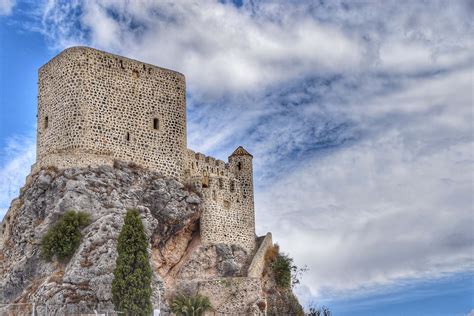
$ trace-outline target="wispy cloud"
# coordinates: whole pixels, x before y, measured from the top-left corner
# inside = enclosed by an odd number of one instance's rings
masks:
[[[19,193],[19,188],[25,184],[25,177],[29,174],[31,166],[34,162],[36,149],[34,138],[26,137],[15,137],[8,140],[5,147],[0,150],[0,216],[2,219],[8,208],[10,203]]]
[[[15,0],[0,0],[0,16],[5,15],[9,15],[11,14],[16,2]]]

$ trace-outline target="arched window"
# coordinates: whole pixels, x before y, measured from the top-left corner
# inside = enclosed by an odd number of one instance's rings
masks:
[[[49,118],[47,115],[44,120],[44,129],[47,129],[49,125]]]
[[[125,139],[126,141],[130,141],[130,133],[128,132],[126,132]]]
[[[238,162],[237,166],[239,171],[242,169],[242,166],[241,162]]]
[[[158,130],[159,128],[159,120],[158,118],[154,118],[153,121],[153,128],[154,130]]]

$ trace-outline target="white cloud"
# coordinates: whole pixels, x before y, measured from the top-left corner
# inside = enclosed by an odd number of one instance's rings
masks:
[[[351,290],[385,286],[401,280],[439,277],[445,274],[474,269],[472,228],[474,224],[473,207],[473,175],[474,165],[472,113],[472,68],[434,78],[420,80],[401,90],[366,100],[365,104],[353,104],[343,109],[348,117],[353,117],[359,128],[366,129],[362,140],[338,149],[324,156],[317,156],[301,162],[295,172],[279,174],[283,177],[257,196],[259,233],[271,230],[283,249],[289,249],[300,265],[307,263],[311,271],[303,282],[316,296],[325,291],[346,293]]]
[[[31,165],[34,163],[36,146],[33,138],[21,137],[15,137],[7,140],[7,146],[1,149],[0,174],[0,217],[1,219],[9,208],[11,200],[19,196],[19,188],[25,184],[25,177],[29,174]]]
[[[289,7],[282,12],[278,20],[273,20],[262,11],[262,15],[252,15],[251,10],[240,10],[229,4],[224,4],[213,1],[179,1],[174,3],[142,1],[123,2],[113,1],[103,1],[99,3],[85,1],[79,23],[88,35],[86,42],[95,47],[116,52],[177,70],[185,73],[192,88],[196,91],[215,93],[248,90],[258,90],[272,83],[318,72],[322,73],[346,70],[358,66],[362,57],[361,47],[356,39],[347,36],[336,27],[319,23],[301,12],[293,10]],[[59,17],[70,16],[78,6],[59,6],[45,10],[44,19],[48,25],[48,34],[52,36],[55,42],[63,45],[84,40],[83,33],[76,32],[78,25]]]
[[[12,10],[15,5],[16,0],[0,0],[0,16],[3,15],[10,15],[12,12]]]

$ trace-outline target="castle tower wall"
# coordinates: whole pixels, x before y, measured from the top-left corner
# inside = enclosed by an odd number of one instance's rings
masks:
[[[160,171],[167,176],[183,181],[186,159],[186,122],[185,77],[180,73],[111,54],[84,47],[74,47],[65,50],[40,69],[39,76],[37,150],[37,168],[52,165],[63,168],[105,164],[112,164],[114,159],[134,162],[144,167]]]
[[[248,153],[243,147],[238,147],[234,152],[229,158],[229,162],[230,168],[235,175],[241,186],[241,190],[243,197],[243,207],[249,212],[249,216],[254,217],[254,198],[253,175],[253,156]],[[253,218],[253,226],[255,222]]]

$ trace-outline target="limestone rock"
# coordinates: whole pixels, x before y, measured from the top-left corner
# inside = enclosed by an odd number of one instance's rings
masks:
[[[50,312],[63,313],[67,303],[69,312],[72,303],[78,311],[91,311],[95,308],[114,310],[111,300],[111,284],[117,255],[116,248],[117,238],[123,224],[123,217],[127,209],[133,208],[139,210],[147,233],[151,242],[150,254],[160,247],[174,250],[162,253],[162,260],[166,262],[179,261],[184,253],[198,224],[201,211],[200,199],[194,192],[188,192],[182,184],[177,181],[163,178],[161,174],[144,170],[133,170],[125,163],[118,163],[115,168],[107,166],[95,168],[75,168],[59,171],[53,168],[42,170],[31,177],[30,184],[23,189],[19,199],[12,204],[2,224],[2,237],[0,247],[0,302],[35,302],[39,305],[48,303]],[[47,262],[41,259],[39,245],[42,237],[64,212],[70,210],[82,211],[90,214],[91,222],[82,232],[83,236],[79,247],[71,259],[65,264],[54,262]],[[153,299],[157,302],[164,289],[163,277],[155,265],[153,280]]]

